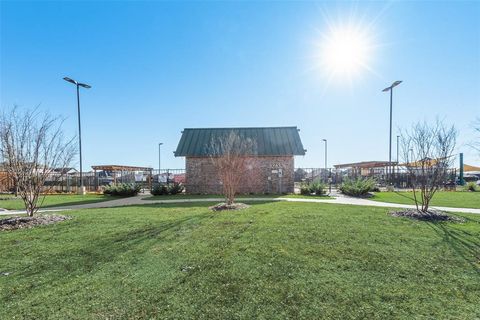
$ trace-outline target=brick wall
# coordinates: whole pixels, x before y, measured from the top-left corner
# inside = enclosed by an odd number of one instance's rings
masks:
[[[11,191],[11,190],[14,186],[14,183],[12,178],[10,177],[9,176],[6,171],[0,171],[0,192],[4,192]]]
[[[243,178],[239,188],[239,193],[294,193],[294,156],[260,156],[258,157],[252,157],[248,159],[246,171],[247,173]],[[186,157],[186,183],[185,181],[186,192],[192,194],[220,194],[222,191],[222,186],[212,162],[210,158],[206,157]]]

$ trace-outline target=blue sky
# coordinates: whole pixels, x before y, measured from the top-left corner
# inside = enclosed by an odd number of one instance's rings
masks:
[[[296,159],[296,167],[323,167],[323,137],[329,140],[329,165],[355,161],[388,159],[388,119],[389,95],[380,91],[395,80],[405,81],[394,91],[394,137],[400,127],[407,127],[417,120],[433,121],[437,116],[455,124],[460,132],[458,152],[465,152],[467,163],[480,164],[480,158],[464,144],[474,138],[471,123],[480,113],[480,2],[182,2],[104,2],[86,1],[45,2],[1,1],[0,6],[0,108],[16,105],[27,108],[37,107],[66,117],[65,130],[70,136],[76,133],[76,104],[74,87],[61,79],[66,76],[88,83],[93,88],[81,92],[84,167],[96,164],[116,164],[158,166],[158,142],[163,142],[162,167],[183,168],[184,159],[172,157],[182,129],[188,127],[267,126],[297,125],[308,155]],[[368,69],[361,69],[351,78],[332,76],[331,71],[318,61],[322,46],[331,29],[351,24],[369,36]]]

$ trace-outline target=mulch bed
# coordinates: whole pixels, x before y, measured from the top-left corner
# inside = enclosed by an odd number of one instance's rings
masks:
[[[434,210],[430,210],[427,212],[420,212],[414,209],[406,209],[399,211],[393,211],[389,213],[391,216],[398,217],[405,217],[418,220],[425,221],[429,221],[433,222],[438,221],[464,222],[464,219],[456,216],[451,216],[442,211]]]
[[[46,225],[55,223],[71,219],[72,217],[68,216],[58,215],[38,215],[33,217],[15,217],[0,219],[0,231],[12,230],[30,228],[40,225]]]
[[[225,203],[219,203],[219,204],[209,207],[212,211],[234,210],[238,210],[245,209],[251,206],[248,205],[243,203],[234,203],[230,205],[229,205]]]

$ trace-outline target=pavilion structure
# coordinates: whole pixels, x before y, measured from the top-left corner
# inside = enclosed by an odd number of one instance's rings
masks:
[[[382,174],[386,173],[389,166],[396,166],[398,162],[378,161],[365,161],[361,162],[341,164],[334,165],[334,169],[341,169],[350,171],[352,175],[357,176],[372,176],[378,174]]]
[[[123,165],[95,165],[91,167],[94,171],[95,177],[97,177],[97,171],[104,171],[112,173],[113,184],[117,184],[118,177],[120,177],[120,183],[126,182],[128,181],[124,181],[123,177],[128,174],[132,175],[137,172],[141,172],[145,173],[146,171],[148,177],[147,181],[150,187],[151,185],[152,178],[152,174],[153,168],[149,167],[129,166]],[[98,189],[98,184],[97,187]]]

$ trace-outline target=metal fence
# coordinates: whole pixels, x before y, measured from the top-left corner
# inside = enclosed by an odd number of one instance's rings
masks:
[[[358,177],[370,177],[375,179],[379,185],[385,185],[387,177],[386,176],[386,172],[383,170],[378,170],[372,171],[367,174],[361,174],[353,170],[338,169],[332,168],[296,168],[294,172],[294,180],[296,183],[317,181],[321,182],[325,184],[330,184],[334,186],[337,186],[347,179],[354,179]]]
[[[139,185],[144,189],[151,189],[154,184],[186,183],[186,169],[155,169],[148,171],[112,172],[102,171],[83,173],[83,184],[88,192],[92,192],[101,191],[103,187],[113,184],[124,183],[133,183]],[[297,186],[303,182],[319,181],[335,188],[347,179],[353,179],[359,177],[367,177],[375,179],[379,187],[385,187],[390,182],[397,188],[410,188],[410,183],[409,176],[405,170],[400,169],[396,169],[392,175],[388,176],[385,169],[376,169],[361,173],[357,171],[345,169],[326,168],[294,168],[294,181]],[[54,192],[58,192],[75,193],[80,183],[79,172],[62,176],[53,174],[47,180],[45,184],[45,191]],[[6,183],[0,183],[0,192],[14,191],[14,187],[12,183],[7,183],[9,180],[4,177],[2,181]],[[450,169],[446,183],[455,184],[457,177],[457,169]],[[272,186],[272,193],[276,190]]]
[[[347,179],[366,178],[370,178],[374,179],[379,187],[385,187],[388,185],[392,185],[398,188],[410,188],[411,184],[409,175],[405,168],[398,167],[393,170],[391,174],[387,174],[387,168],[377,168],[362,172],[357,170],[329,168],[296,168],[294,172],[294,180],[296,183],[317,181],[336,187],[340,185]],[[444,185],[457,183],[457,169],[453,168],[447,170],[448,173]]]
[[[83,184],[88,192],[92,192],[101,191],[105,186],[122,183],[136,184],[141,186],[144,189],[150,189],[154,184],[185,183],[185,169],[157,169],[149,171],[136,171],[114,172],[103,171],[91,172],[83,172]],[[60,177],[53,175],[46,181],[45,186],[46,190],[54,192],[76,192],[80,182],[80,175],[78,172],[66,175]]]

